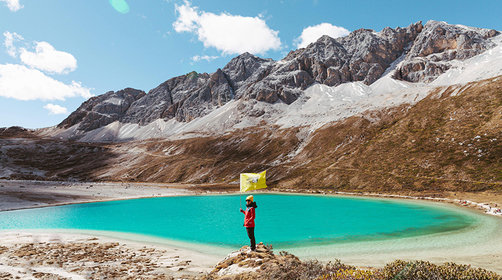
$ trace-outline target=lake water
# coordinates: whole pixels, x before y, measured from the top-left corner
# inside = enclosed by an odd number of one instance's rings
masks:
[[[472,226],[477,220],[452,209],[396,200],[304,195],[255,194],[255,199],[257,203],[255,232],[257,240],[281,248],[296,248],[306,246],[345,243],[351,242],[393,239],[456,231]],[[244,203],[244,196],[234,195],[211,195],[209,196],[190,196],[151,198],[79,204],[0,212],[0,230],[21,229],[51,229],[92,230],[139,234],[179,241],[229,247],[236,247],[249,243],[243,225],[243,214],[239,212],[240,202]]]
[[[475,225],[476,221],[473,217],[448,208],[396,200],[305,195],[255,194],[255,199],[257,203],[255,232],[257,240],[278,248],[296,248],[306,246],[346,243],[361,241],[385,240],[457,231]],[[58,229],[107,231],[138,234],[192,243],[201,243],[229,247],[238,247],[249,243],[243,225],[243,214],[239,212],[240,201],[244,202],[244,196],[234,195],[212,195],[208,196],[185,196],[139,199],[79,204],[0,212],[0,230],[21,229]]]

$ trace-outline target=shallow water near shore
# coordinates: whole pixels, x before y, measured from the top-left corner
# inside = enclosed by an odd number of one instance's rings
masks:
[[[393,240],[402,238],[456,232],[476,227],[480,221],[472,214],[447,207],[395,200],[345,197],[303,195],[256,194],[255,199],[258,203],[256,223],[256,239],[283,249],[339,244]],[[183,196],[125,200],[79,204],[19,210],[0,213],[0,230],[39,229],[94,230],[138,234],[184,242],[189,242],[228,247],[237,247],[248,242],[243,226],[243,215],[239,211],[239,205],[244,203],[244,197],[237,195],[211,195],[209,196]]]

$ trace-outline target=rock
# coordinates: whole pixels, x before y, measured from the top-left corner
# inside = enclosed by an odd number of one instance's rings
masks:
[[[133,102],[145,96],[143,91],[130,88],[127,88],[116,92],[111,91],[99,96],[92,97],[86,101],[75,111],[58,125],[59,128],[68,128],[78,124],[78,130],[85,131],[89,131],[109,124],[122,118]]]
[[[7,272],[0,272],[0,279],[12,279],[12,274]]]
[[[252,80],[254,81],[262,79],[266,74],[268,67],[272,65],[274,61],[270,59],[263,59],[246,52],[232,59],[222,70],[228,77],[234,90],[239,89],[249,78],[253,76]]]
[[[282,265],[286,262],[301,262],[296,256],[282,252],[279,255],[275,255],[272,250],[272,246],[266,246],[262,243],[258,243],[256,252],[250,251],[249,246],[244,246],[238,251],[230,253],[224,260],[217,264],[213,270],[202,279],[219,279],[219,277],[232,277],[230,276],[249,277],[247,278],[237,278],[240,279],[254,279],[252,273],[260,271],[267,267],[274,266],[278,266]]]
[[[499,34],[494,30],[490,30],[460,26],[456,25],[450,25],[444,22],[433,21],[429,21],[424,27],[422,32],[418,35],[413,44],[404,61],[395,73],[394,78],[414,82],[431,82],[440,75],[448,70],[450,66],[447,62],[455,59],[464,60],[479,54],[495,45],[487,39]]]

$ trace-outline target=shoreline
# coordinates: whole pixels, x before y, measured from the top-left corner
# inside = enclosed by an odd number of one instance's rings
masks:
[[[328,192],[318,193],[314,191],[314,194],[335,195],[341,195],[359,197],[373,197],[382,198],[399,199],[420,201],[427,201],[443,203],[453,204],[457,206],[462,206],[469,207],[472,209],[481,211],[485,214],[495,216],[502,217],[502,209],[498,205],[491,208],[490,203],[477,202],[465,199],[453,199],[445,197],[416,196],[389,194],[373,193],[367,192],[363,193],[345,192]]]
[[[18,210],[86,203],[148,198],[178,196],[222,195],[227,195],[240,194],[239,190],[219,190],[209,191],[206,187],[214,184],[205,184],[202,190],[199,185],[193,184],[176,184],[125,182],[75,182],[53,181],[11,180],[0,179],[0,194],[5,193],[5,183],[24,183],[24,185],[34,184],[38,186],[50,185],[54,187],[54,184],[68,188],[82,187],[86,185],[95,186],[99,185],[113,187],[112,192],[119,192],[121,188],[130,189],[134,192],[140,190],[133,195],[119,196],[115,195],[111,197],[105,196],[99,196],[91,198],[81,197],[76,193],[74,200],[70,201],[46,203],[34,202],[30,205],[18,206],[8,208],[1,204],[6,202],[0,198],[0,212]],[[492,207],[489,202],[478,202],[467,199],[454,199],[447,197],[438,197],[392,194],[386,193],[330,191],[317,189],[311,190],[285,189],[270,190],[266,189],[255,192],[259,193],[329,195],[337,196],[364,197],[399,199],[419,201],[427,201],[451,204],[469,208],[488,215],[502,217],[502,203],[497,203]],[[500,198],[502,202],[502,193]]]
[[[484,268],[502,274],[502,237],[494,234],[502,229],[502,224],[499,219],[502,214],[486,213],[486,203],[476,203],[468,201],[471,207],[461,204],[464,200],[439,197],[420,197],[391,194],[360,193],[308,190],[302,192],[292,189],[258,191],[257,193],[304,195],[326,195],[365,198],[378,198],[422,203],[426,202],[470,213],[485,221],[483,227],[463,234],[441,234],[434,236],[403,238],[399,240],[388,240],[365,242],[360,242],[356,248],[351,244],[341,244],[303,247],[286,249],[288,251],[299,256],[302,260],[315,259],[323,261],[332,261],[336,257],[344,263],[362,267],[380,267],[396,259],[420,259],[438,263],[453,262]],[[175,196],[226,195],[236,195],[240,192],[219,189],[211,192],[199,189],[192,184],[184,185],[129,183],[42,182],[36,181],[10,181],[0,180],[0,194],[8,194],[0,196],[0,211],[7,211],[83,203]],[[150,242],[151,238],[127,238],[127,234],[103,234],[93,231],[82,231],[20,230],[0,231],[2,238],[0,248],[6,244],[5,239],[13,234],[30,236],[34,242],[52,234],[59,235],[62,243],[71,243],[84,238],[96,238],[100,241],[117,242],[132,250],[139,245],[161,250],[185,252],[188,259],[192,261],[194,267],[186,266],[182,269],[187,271],[193,268],[192,275],[209,271],[233,249],[221,248],[217,252],[212,250],[216,248],[210,245],[204,250],[194,250],[194,244],[183,246],[182,242]],[[31,191],[42,197],[38,200],[27,194]],[[427,241],[437,245],[428,248]],[[465,244],[454,240],[470,240]],[[0,272],[6,269],[0,266]],[[10,199],[10,203],[2,204]],[[94,196],[89,194],[97,191]]]
[[[8,231],[0,231],[2,238],[0,242],[0,276],[10,273],[11,278],[31,279],[37,273],[48,273],[55,279],[59,277],[75,279],[103,278],[120,278],[125,276],[140,275],[149,279],[168,279],[173,276],[177,279],[191,279],[211,271],[220,259],[222,259],[221,255],[203,253],[178,246],[148,242],[94,232],[35,230],[10,230]],[[123,274],[116,274],[118,270]]]

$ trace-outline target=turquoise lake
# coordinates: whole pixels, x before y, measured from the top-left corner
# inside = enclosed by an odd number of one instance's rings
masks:
[[[476,219],[445,207],[396,200],[306,195],[255,194],[257,204],[255,233],[257,241],[283,248],[288,248],[408,237],[460,230],[476,224]],[[243,225],[243,214],[239,212],[240,201],[245,199],[238,195],[211,195],[209,196],[187,196],[151,198],[89,203],[0,212],[0,230],[23,229],[57,229],[106,231],[138,234],[186,242],[232,247],[238,247],[249,243]]]

